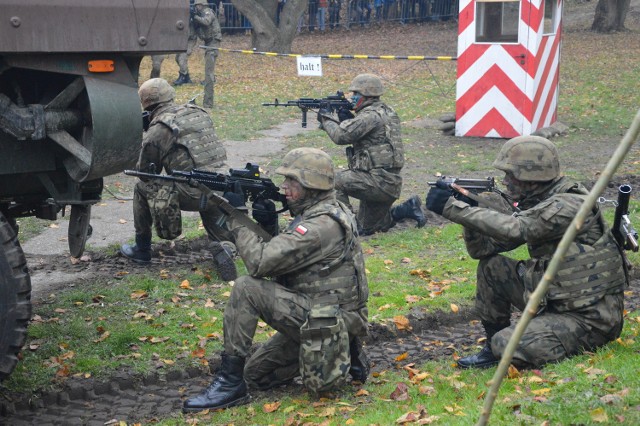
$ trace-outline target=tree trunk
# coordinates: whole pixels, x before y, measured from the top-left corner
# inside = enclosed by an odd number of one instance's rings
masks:
[[[624,24],[628,10],[629,10],[630,0],[599,0],[596,9],[593,23],[592,24],[592,31],[606,33],[625,30]]]
[[[282,53],[290,53],[293,40],[296,34],[298,21],[304,12],[308,4],[308,0],[288,0],[282,10],[280,17],[280,25],[276,27],[276,14],[277,0],[231,0],[238,11],[244,15],[251,23],[252,29],[252,48],[259,51]]]

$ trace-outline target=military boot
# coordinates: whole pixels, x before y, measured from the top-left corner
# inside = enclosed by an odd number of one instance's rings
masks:
[[[394,221],[396,222],[403,219],[412,219],[417,221],[416,227],[420,228],[424,226],[427,221],[422,210],[420,198],[416,195],[396,206],[391,209],[391,214]]]
[[[184,74],[183,73],[179,73],[179,75],[178,79],[173,82],[173,85],[176,86],[192,83],[188,73]]]
[[[362,342],[358,337],[354,337],[350,343],[350,348],[351,364],[349,372],[353,380],[364,384],[368,377],[370,370],[370,363],[368,358],[363,349]]]
[[[244,404],[250,400],[243,374],[245,359],[241,357],[233,356],[222,354],[222,362],[212,382],[206,389],[196,396],[188,399],[184,401],[183,408],[183,413],[202,411],[208,409],[212,410],[221,409]]]
[[[146,237],[136,236],[136,244],[134,245],[125,244],[121,246],[120,251],[122,255],[137,263],[144,264],[150,263],[151,259],[151,237]]]
[[[457,361],[458,366],[462,368],[488,368],[498,364],[500,360],[493,354],[491,346],[491,339],[497,332],[509,326],[509,324],[503,325],[492,324],[483,322],[487,338],[485,345],[478,353],[467,357],[461,358]]]
[[[237,271],[233,254],[230,249],[221,243],[216,241],[211,243],[210,251],[213,257],[214,268],[222,280],[227,281],[231,281],[237,279]]]

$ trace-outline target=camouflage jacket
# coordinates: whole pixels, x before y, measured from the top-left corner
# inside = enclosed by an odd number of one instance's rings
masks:
[[[355,235],[357,227],[354,217],[343,205],[336,201],[334,191],[328,191],[325,195],[321,196],[316,203],[307,208],[283,231],[268,242],[264,242],[254,233],[232,220],[230,224],[233,231],[238,252],[242,258],[250,275],[259,278],[272,277],[282,285],[310,296],[314,303],[323,304],[339,304],[350,335],[366,335],[368,287],[364,266],[364,259],[361,247]]]
[[[452,197],[447,203],[442,216],[465,227],[465,239],[470,256],[480,258],[511,250],[526,243],[531,259],[525,262],[526,269],[523,275],[526,290],[532,291],[540,280],[563,235],[577,213],[588,191],[579,184],[573,183],[562,177],[553,182],[531,206],[518,213],[509,214],[482,207],[473,207]],[[568,251],[547,294],[550,309],[562,312],[582,309],[594,305],[607,294],[620,293],[626,282],[621,253],[610,230],[596,206],[587,219],[585,224]]]
[[[199,13],[195,13],[193,17],[195,33],[198,37],[207,43],[213,40],[220,42],[222,39],[222,34],[219,22],[214,12],[209,7],[204,7]]]
[[[197,168],[212,170],[223,165],[226,158],[226,150],[216,136],[212,121],[206,112],[200,108],[190,105],[176,105],[171,102],[160,106],[152,112],[150,126],[143,136],[142,147],[137,165],[138,170],[154,173],[160,173],[164,170],[168,175],[174,170],[190,170]],[[149,167],[154,164],[154,171]]]
[[[392,173],[400,173],[404,163],[404,153],[401,132],[400,119],[393,109],[377,99],[372,99],[369,104],[360,109],[354,118],[343,121],[339,124],[331,120],[324,120],[322,126],[334,143],[341,145],[353,145],[353,153],[349,159],[349,168],[356,170],[369,171],[373,169],[383,169]]]

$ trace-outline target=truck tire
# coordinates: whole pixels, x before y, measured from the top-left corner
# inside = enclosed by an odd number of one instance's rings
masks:
[[[18,360],[17,356],[26,340],[27,334],[27,326],[31,316],[31,283],[26,260],[15,232],[9,221],[0,212],[0,360],[0,381],[5,379],[14,369]]]

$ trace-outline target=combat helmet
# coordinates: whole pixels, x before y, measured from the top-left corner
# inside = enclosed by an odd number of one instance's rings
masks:
[[[138,91],[142,106],[146,110],[149,106],[174,100],[175,94],[174,88],[165,80],[161,78],[152,78],[143,83],[140,87]]]
[[[372,97],[376,97],[381,96],[384,92],[384,87],[381,79],[377,76],[373,74],[364,73],[366,74],[360,74],[353,79],[348,89],[350,91],[354,92],[358,92],[364,96]]]
[[[515,178],[521,181],[527,181],[540,182],[554,180],[560,173],[559,156],[555,145],[547,139],[539,136],[519,136],[509,140],[503,145],[494,162],[493,167],[506,172],[511,172]]]
[[[276,169],[276,173],[297,180],[305,189],[329,190],[334,188],[334,169],[332,161],[329,155],[320,149],[304,147],[294,149],[287,153],[283,159],[281,166]]]

